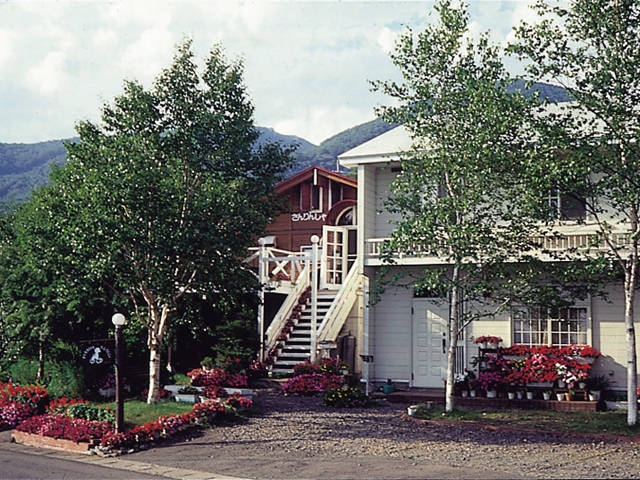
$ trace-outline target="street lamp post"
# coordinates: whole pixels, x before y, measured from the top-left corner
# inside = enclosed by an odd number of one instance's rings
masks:
[[[124,431],[124,414],[122,390],[122,327],[126,322],[125,316],[121,313],[117,313],[112,316],[112,322],[115,327],[115,367],[116,389],[116,394],[115,398],[116,404],[116,423],[115,427],[116,433],[120,433]]]

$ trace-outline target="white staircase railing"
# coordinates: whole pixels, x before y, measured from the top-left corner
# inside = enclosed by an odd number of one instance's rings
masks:
[[[300,273],[297,277],[298,280],[295,284],[291,292],[286,296],[285,300],[271,322],[265,333],[265,351],[268,352],[275,347],[278,336],[285,326],[287,321],[292,314],[294,308],[297,304],[299,299],[302,294],[310,285],[309,267],[307,265]]]
[[[358,297],[358,290],[361,284],[360,280],[360,276],[357,272],[357,265],[355,262],[349,271],[330,308],[327,312],[322,320],[317,332],[317,342],[328,341],[335,341],[350,312]]]
[[[297,284],[299,278],[308,278],[303,272],[306,266],[308,255],[300,252],[292,252],[275,248],[271,246],[265,246],[263,256],[264,265],[267,265],[267,270],[263,272],[265,278],[259,279],[263,282],[289,281],[293,284]],[[255,252],[243,261],[253,266],[256,268],[260,260],[260,247],[253,247],[248,250]]]

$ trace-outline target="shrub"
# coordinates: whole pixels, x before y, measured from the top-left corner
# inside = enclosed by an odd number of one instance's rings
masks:
[[[320,373],[312,373],[308,374],[303,374],[292,378],[282,385],[282,389],[283,393],[288,394],[311,395],[324,392],[331,389],[341,387],[343,383],[343,377],[340,375],[327,375]]]
[[[342,386],[344,387],[330,389],[326,391],[323,397],[323,405],[340,408],[344,407],[348,408],[357,407],[365,407],[370,405],[371,401],[370,397],[365,392],[358,388],[349,386]]]
[[[51,402],[47,408],[47,412],[51,414],[60,414],[68,417],[87,420],[108,422],[114,424],[115,420],[114,412],[108,407],[90,404],[87,400],[80,400],[61,398]]]
[[[195,386],[210,387],[216,386],[225,387],[246,387],[248,384],[248,380],[246,375],[238,373],[226,373],[222,368],[215,368],[210,370],[200,369],[194,369],[186,374],[191,378],[191,385]]]
[[[46,379],[47,389],[52,397],[65,397],[78,398],[82,396],[84,389],[84,385],[82,369],[73,362],[69,361],[61,361],[48,364]]]
[[[113,431],[113,425],[107,422],[100,421],[96,421],[74,418],[59,414],[46,414],[32,417],[28,419],[16,426],[17,430],[25,432],[49,437],[69,439],[78,442],[85,441],[90,442],[101,438],[107,433]]]
[[[36,383],[38,368],[38,363],[36,360],[23,358],[19,358],[8,367],[9,372],[12,382],[23,385],[35,384]]]

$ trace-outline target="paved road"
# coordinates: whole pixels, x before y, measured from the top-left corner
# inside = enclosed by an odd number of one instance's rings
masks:
[[[111,479],[115,480],[160,479],[220,480],[233,478],[205,472],[159,465],[129,460],[126,456],[117,458],[105,458],[92,455],[85,455],[37,448],[11,443],[10,431],[0,432],[0,479],[7,480],[29,479],[62,480]]]

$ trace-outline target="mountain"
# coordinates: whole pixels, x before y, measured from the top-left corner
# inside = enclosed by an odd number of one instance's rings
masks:
[[[0,203],[4,205],[22,202],[28,198],[32,189],[46,184],[51,166],[64,164],[66,160],[66,153],[62,141],[53,140],[31,144],[0,144]]]
[[[22,202],[28,198],[32,189],[46,184],[51,166],[65,164],[66,154],[62,139],[30,144],[0,144],[0,210],[8,208],[11,204]],[[278,133],[271,128],[258,127],[260,135],[259,142],[277,142],[283,145],[296,145],[295,164],[286,174],[291,175],[314,164],[330,170],[337,170],[337,156],[395,127],[379,119],[375,119],[339,133],[325,140],[317,146],[302,138]],[[545,98],[552,102],[562,102],[570,100],[569,94],[561,87],[540,83],[527,86],[524,81],[516,81],[512,86],[512,90],[522,90],[528,94],[538,91],[540,98]]]
[[[66,161],[66,154],[63,143],[64,139],[28,144],[12,144],[0,143],[0,211],[5,210],[13,204],[25,201],[29,196],[32,189],[47,184],[48,175],[52,165],[63,165]],[[338,155],[388,130],[391,127],[378,119],[370,122],[351,128],[324,141],[318,146],[300,137],[280,134],[271,128],[257,127],[260,134],[259,143],[276,142],[285,145],[297,145],[294,165],[287,174],[293,174],[312,165],[318,165],[331,170],[335,170]]]

